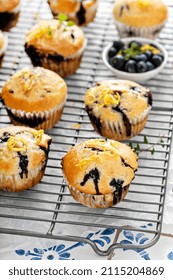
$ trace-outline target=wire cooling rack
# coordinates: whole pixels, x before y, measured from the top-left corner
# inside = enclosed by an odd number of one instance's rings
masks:
[[[46,172],[41,182],[33,189],[19,193],[0,192],[0,233],[70,241],[75,241],[89,244],[97,254],[108,255],[113,249],[122,248],[140,249],[152,246],[159,238],[161,231],[170,153],[173,123],[173,99],[172,92],[173,88],[172,57],[173,51],[171,26],[173,22],[173,11],[171,7],[169,20],[161,34],[159,40],[166,48],[169,53],[169,60],[162,72],[155,79],[143,84],[151,89],[154,103],[145,128],[140,135],[132,139],[132,144],[139,143],[145,150],[144,137],[146,135],[150,145],[154,145],[155,151],[152,156],[150,151],[146,151],[140,154],[139,167],[134,180],[126,197],[120,204],[108,209],[90,209],[75,202],[69,193],[63,178],[60,163],[62,158],[72,145],[91,138],[99,137],[92,127],[84,108],[83,97],[88,87],[101,80],[115,78],[111,72],[104,66],[101,56],[104,46],[118,37],[112,18],[111,12],[113,0],[100,0],[96,20],[84,29],[88,42],[80,69],[72,76],[66,79],[68,86],[68,99],[60,122],[48,132],[53,138]],[[5,82],[15,71],[32,64],[24,51],[24,38],[26,33],[38,19],[48,19],[52,17],[46,1],[23,0],[18,25],[8,33],[9,39],[9,44],[0,73],[0,88]],[[148,242],[144,244],[128,245],[118,243],[116,239],[103,251],[96,243],[88,238],[83,237],[83,233],[89,230],[98,230],[107,228],[115,229],[117,233],[127,229],[134,233],[138,232],[144,235],[148,234]],[[9,125],[10,121],[4,108],[0,104],[0,128]],[[159,141],[161,135],[165,145]],[[152,227],[145,226],[152,225]]]

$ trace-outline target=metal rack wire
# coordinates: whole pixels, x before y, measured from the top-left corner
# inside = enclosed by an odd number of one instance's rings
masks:
[[[101,58],[102,50],[106,44],[118,37],[118,35],[111,18],[112,0],[104,1],[100,0],[96,20],[84,29],[88,40],[88,45],[85,52],[80,69],[72,76],[66,79],[69,93],[61,121],[52,129],[48,133],[53,137],[46,173],[39,185],[30,190],[19,193],[0,193],[0,233],[81,242],[89,244],[97,254],[108,255],[113,249],[122,248],[142,249],[151,246],[156,243],[160,236],[162,223],[171,144],[173,123],[173,99],[172,95],[173,85],[172,65],[173,59],[170,55],[169,60],[163,71],[154,79],[144,84],[149,87],[153,93],[154,104],[145,128],[140,135],[132,139],[131,143],[140,143],[141,147],[145,146],[143,140],[146,135],[149,143],[155,145],[155,153],[151,156],[150,150],[143,152],[140,156],[138,172],[126,198],[117,206],[107,209],[89,209],[79,204],[73,200],[63,179],[60,163],[62,157],[68,151],[70,146],[87,139],[99,137],[92,127],[84,109],[83,98],[88,87],[97,81],[115,78],[104,65]],[[24,51],[23,44],[25,35],[36,20],[41,18],[48,19],[52,17],[46,0],[31,1],[22,1],[21,13],[18,25],[9,32],[9,44],[0,73],[0,88],[4,83],[15,71],[27,66],[31,66],[30,61]],[[150,240],[145,245],[125,245],[114,242],[104,251],[94,242],[88,238],[82,237],[82,233],[90,229],[96,229],[112,228],[121,231],[129,228],[132,232],[150,233]],[[171,17],[173,11],[170,6],[170,18],[159,39],[161,43],[165,45],[169,53],[173,53],[173,47],[171,43],[171,25],[173,21]],[[0,127],[7,126],[10,122],[5,110],[0,104]],[[161,134],[163,135],[164,145],[158,141]],[[153,227],[148,229],[144,225],[152,223]]]

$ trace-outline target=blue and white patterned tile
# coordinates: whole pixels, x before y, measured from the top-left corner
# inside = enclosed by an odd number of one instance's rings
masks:
[[[34,238],[14,236],[13,235],[12,239],[9,237],[4,244],[3,248],[0,249],[0,259],[3,260],[7,259],[16,260],[75,260],[73,259],[80,260],[94,260],[101,259],[99,260],[107,259],[107,257],[102,257],[96,254],[89,244],[81,242],[69,242],[63,241],[49,240]],[[99,249],[104,250],[103,251],[107,249],[113,241],[116,233],[115,229],[99,229],[101,230],[86,232],[82,235],[92,241],[97,245]]]
[[[161,235],[161,236],[157,243],[151,247],[146,249],[118,249],[114,251],[113,258],[111,259],[122,260],[173,260],[173,238],[171,237]],[[135,234],[129,230],[125,230],[120,233],[118,240],[118,243],[123,244],[128,244],[139,245],[148,244],[146,243],[150,241],[153,236],[152,234],[148,233],[145,234],[140,232],[136,232]],[[152,227],[152,223],[145,226],[148,227]]]

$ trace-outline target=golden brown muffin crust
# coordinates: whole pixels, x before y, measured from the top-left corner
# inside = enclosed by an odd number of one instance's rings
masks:
[[[81,53],[86,43],[84,33],[77,25],[69,26],[67,24],[64,20],[62,24],[59,20],[52,20],[48,21],[43,21],[38,24],[32,28],[30,32],[27,34],[25,42],[28,46],[33,46],[39,51],[45,51],[45,53],[54,54],[60,55],[64,57],[69,57],[75,55],[80,51]]]
[[[45,69],[41,67],[37,67],[33,69],[25,68],[17,72],[7,81],[2,89],[1,97],[4,102],[6,106],[18,110],[22,110],[28,112],[36,112],[48,110],[55,107],[63,102],[65,102],[67,94],[67,87],[65,82],[59,75],[52,71]]]
[[[123,187],[128,186],[134,178],[134,174],[138,167],[137,159],[136,155],[130,147],[124,144],[120,143],[116,141],[112,141],[108,144],[105,140],[99,139],[89,140],[79,144],[73,148],[63,157],[62,162],[63,169],[64,175],[69,185],[75,188],[81,192],[89,194],[106,194],[113,193],[115,190],[116,184],[120,184],[122,188]]]
[[[80,2],[82,1],[75,0],[48,0],[49,3],[52,11],[55,13],[60,13],[58,12],[65,13],[75,13],[79,11],[81,3]],[[90,8],[95,5],[96,5],[97,1],[98,0],[84,0],[82,2],[83,6],[85,9],[86,10]]]
[[[6,12],[10,12],[14,10],[20,3],[20,0],[0,0],[0,13]]]
[[[48,150],[49,146],[51,142],[51,137],[43,133],[43,131],[37,131],[31,128],[14,126],[8,126],[10,127],[1,128],[0,131],[0,175],[4,174],[5,175],[10,175],[8,176],[21,174],[22,170],[21,161],[21,156],[26,161],[27,165],[27,172],[36,169],[38,166],[43,164],[47,160],[45,151]]]
[[[155,25],[159,25],[161,24],[167,19],[168,13],[167,7],[162,0],[117,0],[119,1],[115,1],[113,9],[113,14],[116,20],[133,27],[151,27]]]

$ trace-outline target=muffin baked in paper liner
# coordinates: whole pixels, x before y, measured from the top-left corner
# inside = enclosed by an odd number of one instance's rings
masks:
[[[64,106],[65,102],[63,102],[54,108],[49,110],[37,112],[32,112],[32,113],[14,109],[8,108],[9,107],[6,108],[9,116],[13,124],[18,125],[24,125],[29,126],[36,129],[40,129],[47,130],[51,128],[60,120]],[[33,118],[36,123],[35,122],[35,126],[32,122]],[[31,125],[28,124],[32,123],[31,124]],[[14,119],[13,117],[14,115]]]
[[[141,37],[153,39],[157,38],[158,36],[165,24],[165,22],[161,24],[150,27],[135,27],[127,25],[118,21],[114,19],[115,24],[119,33],[120,37],[133,37],[133,36],[137,37]]]

